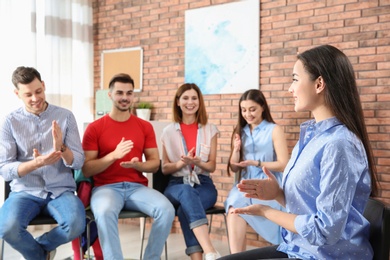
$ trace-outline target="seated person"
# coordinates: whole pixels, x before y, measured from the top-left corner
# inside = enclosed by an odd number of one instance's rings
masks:
[[[86,158],[85,163],[82,169],[85,177],[93,177],[94,185],[91,200],[91,208],[97,222],[99,240],[102,247],[104,259],[109,260],[123,259],[118,230],[118,215],[122,209],[140,211],[150,216],[154,219],[147,246],[145,250],[144,259],[153,260],[159,260],[167,238],[170,232],[175,213],[173,206],[165,196],[156,190],[147,187],[148,179],[141,173],[146,172],[156,172],[160,164],[160,160],[154,130],[150,123],[135,116],[130,113],[134,96],[134,81],[128,74],[117,74],[110,81],[108,95],[113,104],[110,113],[88,125],[83,138],[83,146]],[[145,154],[145,161],[140,161]]]
[[[263,170],[268,178],[261,180],[242,180],[237,188],[244,193],[246,197],[267,200],[275,200],[286,209],[286,213],[265,205],[257,204],[235,209],[231,214],[247,214],[261,216],[281,226],[283,241],[279,246],[265,247],[223,257],[223,259],[268,259],[279,258],[320,259],[372,259],[373,252],[369,239],[369,223],[363,215],[369,196],[376,193],[375,165],[364,121],[363,112],[356,84],[353,67],[344,53],[331,45],[322,45],[299,54],[292,73],[293,81],[289,89],[294,98],[296,112],[310,111],[315,118],[301,124],[300,138],[294,148],[290,159],[285,169],[281,188],[274,175],[263,166]]]
[[[0,126],[0,173],[5,181],[10,181],[11,193],[4,203],[0,210],[0,237],[21,254],[26,259],[40,260],[53,258],[57,247],[70,241],[77,237],[84,231],[85,223],[85,210],[83,205],[75,194],[76,184],[72,174],[72,169],[80,169],[84,161],[84,156],[74,115],[68,110],[49,104],[45,97],[45,85],[41,78],[40,74],[35,68],[27,67],[19,67],[13,72],[12,81],[16,88],[15,93],[23,101],[24,106],[12,112],[3,119]],[[52,216],[59,225],[35,239],[26,229],[31,220],[40,214]]]

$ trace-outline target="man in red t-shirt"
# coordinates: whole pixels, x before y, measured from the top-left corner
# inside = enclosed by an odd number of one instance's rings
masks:
[[[160,164],[160,160],[154,131],[151,124],[131,114],[130,109],[133,103],[134,91],[134,81],[128,74],[117,74],[110,81],[108,95],[113,104],[110,113],[88,125],[83,138],[83,147],[86,159],[82,170],[85,177],[93,177],[95,187],[92,192],[91,207],[95,217],[98,229],[98,233],[103,252],[104,259],[109,260],[123,259],[118,232],[118,214],[123,209],[140,211],[154,218],[148,244],[145,250],[144,259],[152,260],[159,259],[170,231],[175,214],[173,206],[165,196],[156,190],[147,187],[148,179],[141,173],[146,172],[156,172]],[[141,161],[144,154],[146,161]]]

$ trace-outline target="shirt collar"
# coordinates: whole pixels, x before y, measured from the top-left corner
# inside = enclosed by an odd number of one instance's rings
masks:
[[[323,132],[337,125],[343,124],[335,117],[332,117],[321,121],[317,123],[314,119],[307,121],[301,124],[301,130],[305,130],[309,128],[310,129],[314,132]]]
[[[264,119],[263,118],[262,122],[253,129],[253,132],[258,131],[259,131],[263,130],[266,126],[268,122]],[[251,135],[250,127],[249,124],[246,124],[243,129],[244,133],[249,136],[250,135]]]
[[[35,114],[28,111],[27,112],[26,106],[23,106],[22,112],[23,110],[24,115],[29,116],[35,117],[39,117],[43,116],[48,113],[52,109],[52,105],[50,105],[46,100],[47,106],[45,110],[38,115],[35,115]]]
[[[174,125],[176,131],[181,131],[180,124],[181,123],[175,122]],[[198,125],[198,129],[202,128],[202,126],[199,122]]]

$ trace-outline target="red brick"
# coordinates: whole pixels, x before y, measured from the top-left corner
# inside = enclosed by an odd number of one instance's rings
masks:
[[[276,0],[260,0],[260,6],[259,87],[265,94],[276,122],[285,128],[289,152],[299,139],[299,125],[313,116],[308,112],[294,112],[293,100],[287,91],[291,82],[292,67],[296,61],[296,54],[320,44],[331,44],[339,48],[347,54],[355,70],[366,123],[378,168],[378,174],[381,184],[380,196],[390,203],[390,144],[389,140],[390,126],[390,49],[389,45],[390,33],[390,6],[385,5],[379,6],[383,1],[366,1],[344,0],[341,5],[339,0],[320,1],[300,0]],[[139,98],[155,100],[156,105],[152,112],[152,120],[170,121],[172,117],[171,111],[173,97],[177,87],[184,83],[184,51],[185,47],[184,18],[185,11],[190,9],[234,2],[237,0],[214,0],[211,5],[209,0],[196,0],[138,1],[127,0],[103,1],[93,0],[94,73],[94,90],[100,89],[100,53],[105,50],[141,46],[144,50],[144,61],[143,90],[137,94]],[[230,139],[233,128],[237,121],[238,101],[241,93],[233,94],[205,96],[210,122],[215,122],[220,131],[218,142],[217,169],[215,173],[215,181],[219,192],[218,203],[223,204],[233,183],[233,176],[228,177],[226,173],[226,165],[230,151]],[[248,245],[264,246],[265,242],[250,228],[247,228]],[[220,219],[216,218],[212,228],[212,236],[226,241]],[[174,232],[182,232],[176,219],[173,228]]]

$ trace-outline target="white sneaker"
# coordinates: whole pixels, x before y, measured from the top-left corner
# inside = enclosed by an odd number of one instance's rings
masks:
[[[209,253],[205,254],[205,255],[204,259],[207,260],[215,260],[221,257],[222,256],[218,253],[220,252],[216,252],[214,253]]]
[[[56,249],[54,249],[54,250],[47,253],[47,258],[45,259],[49,260],[53,260],[55,256],[56,252]]]

